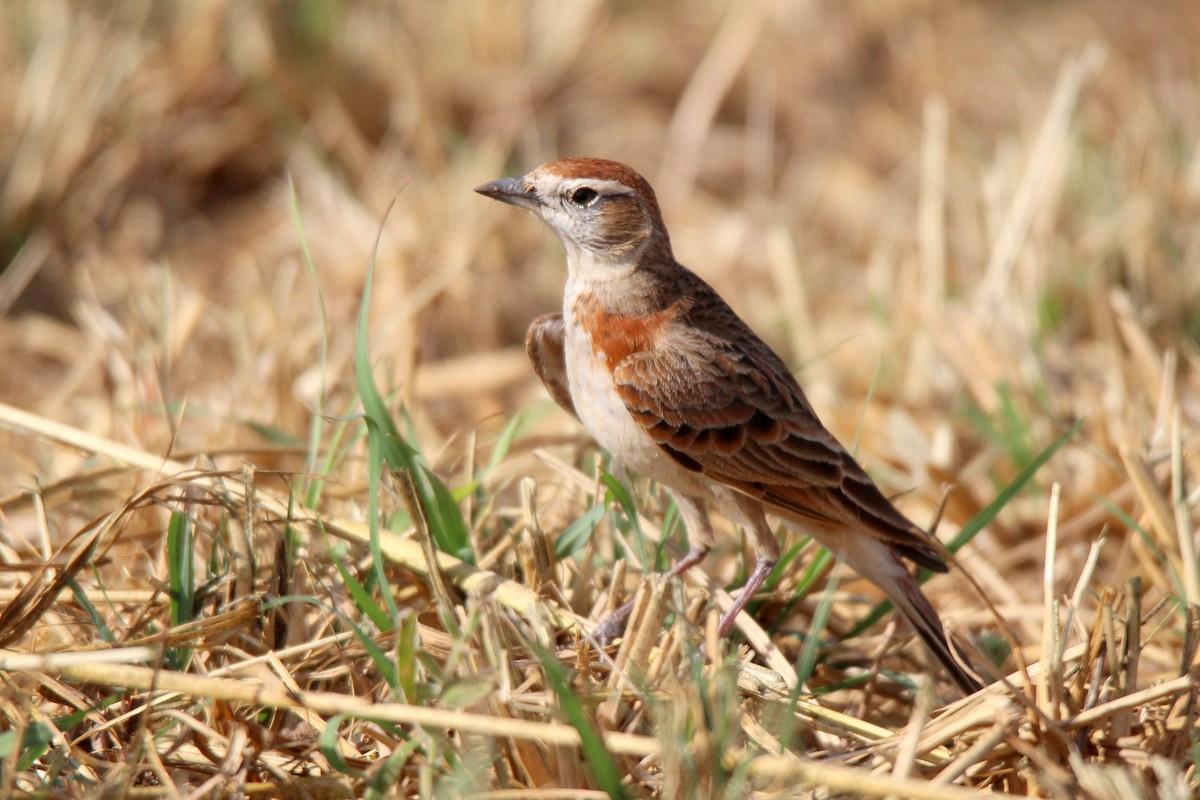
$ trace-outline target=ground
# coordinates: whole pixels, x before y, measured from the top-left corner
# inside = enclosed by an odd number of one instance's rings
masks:
[[[1200,9],[1195,2],[892,2],[437,3],[17,2],[0,5],[0,306],[0,673],[0,794],[173,796],[177,793],[521,797],[961,796],[984,792],[1046,797],[1173,798],[1196,792],[1200,467]],[[877,616],[878,592],[785,531],[786,563],[752,607],[756,623],[698,657],[722,591],[735,591],[746,571],[737,531],[687,585],[645,584],[687,546],[673,509],[656,486],[618,474],[539,387],[521,347],[528,322],[560,305],[563,254],[536,221],[474,195],[473,186],[565,155],[629,162],[655,185],[678,258],[713,284],[795,370],[818,412],[908,515],[957,548],[959,568],[926,584],[951,629],[1002,684],[962,700],[892,615]],[[632,636],[602,657],[577,632],[646,585]]]

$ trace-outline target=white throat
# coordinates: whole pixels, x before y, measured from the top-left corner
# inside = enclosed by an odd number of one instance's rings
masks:
[[[569,240],[561,239],[566,252],[568,272],[568,285],[574,282],[597,284],[626,279],[635,270],[636,262],[624,257],[618,260],[605,258],[590,250],[582,248]]]

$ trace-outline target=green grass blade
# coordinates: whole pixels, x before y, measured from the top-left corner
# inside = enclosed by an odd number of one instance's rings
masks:
[[[568,682],[565,670],[556,657],[544,648],[531,642],[530,647],[540,662],[549,685],[556,696],[568,723],[577,730],[582,740],[581,748],[584,759],[598,785],[614,800],[627,800],[629,794],[621,780],[621,772],[618,768],[602,737],[593,724],[578,697]]]
[[[72,730],[77,726],[85,722],[90,715],[116,704],[125,698],[120,694],[113,694],[101,698],[94,702],[69,714],[52,718],[52,722],[59,731],[68,732]]]
[[[1024,487],[1028,482],[1053,456],[1063,446],[1073,438],[1083,425],[1083,420],[1078,420],[1072,427],[1046,448],[1024,468],[1012,482],[1002,490],[992,502],[966,524],[947,546],[951,552],[956,552],[975,537],[980,531],[993,521],[999,513]]]
[[[633,525],[637,525],[637,509],[629,489],[607,471],[602,471],[600,479],[610,494],[610,499],[616,502]]]
[[[396,664],[397,684],[404,702],[417,703],[418,661],[419,644],[417,630],[417,614],[409,614],[402,618],[397,633],[395,666]]]
[[[780,740],[785,750],[791,747],[796,730],[797,710],[800,696],[805,691],[804,687],[813,673],[819,653],[822,635],[826,629],[837,589],[839,571],[835,568],[812,618],[811,624],[795,666],[798,680],[791,693],[783,729],[780,735]],[[828,550],[821,553],[827,554]]]
[[[389,587],[380,540],[380,512],[379,505],[380,479],[386,449],[393,459],[397,457],[394,451],[403,451],[409,448],[400,438],[374,379],[369,357],[368,334],[369,304],[372,292],[373,276],[379,243],[383,228],[381,224],[372,252],[365,279],[356,332],[355,366],[358,391],[364,410],[368,441],[369,486],[368,491],[369,548],[372,558],[373,571],[385,602],[391,620],[398,619],[399,612]]]
[[[1023,418],[1014,398],[1013,392],[1007,384],[1001,384],[997,389],[1000,404],[1000,412],[1004,430],[1003,443],[1007,450],[1011,459],[1016,463],[1026,463],[1031,459],[1032,455],[1031,433],[1027,421]]]
[[[1137,536],[1169,578],[1170,578],[1175,598],[1186,606],[1186,592],[1182,578],[1171,560],[1149,532],[1124,510],[1106,498],[1098,498],[1099,504],[1120,521],[1123,526]]]
[[[368,466],[369,470],[368,491],[369,547],[372,558],[372,571],[383,598],[390,618],[395,621],[399,616],[399,611],[389,585],[380,537],[380,519],[379,498],[383,459],[382,453],[383,445],[381,437],[372,421],[368,418],[366,422],[368,430]]]
[[[469,563],[475,563],[476,559],[471,543],[468,527],[452,493],[424,462],[419,453],[401,434],[374,379],[369,357],[368,330],[369,306],[375,261],[374,251],[366,275],[358,322],[355,359],[357,383],[367,425],[370,452],[375,452],[390,469],[407,471],[412,477],[413,486],[437,548]],[[372,484],[371,532],[373,555],[378,552],[378,526],[377,485]],[[372,475],[377,475],[377,465],[371,462]]]
[[[600,521],[604,516],[606,509],[605,503],[598,503],[590,508],[574,521],[565,527],[555,542],[555,555],[560,560],[572,555],[585,546]]]
[[[414,738],[406,741],[385,758],[382,763],[372,768],[372,778],[367,791],[364,796],[366,800],[372,800],[395,797],[394,793],[402,770],[420,746],[420,742]]]
[[[168,524],[167,539],[171,623],[173,627],[193,621],[195,613],[194,541],[191,520],[183,511],[172,511]],[[172,648],[166,655],[168,663],[173,669],[182,669],[189,659],[190,651],[184,648]]]
[[[498,438],[495,445],[484,474],[490,474],[503,462],[524,423],[524,415],[518,411],[508,422]]]
[[[361,777],[361,773],[349,765],[342,756],[337,744],[339,740],[339,730],[342,723],[349,717],[345,714],[337,714],[328,720],[319,738],[319,748],[331,767],[338,772],[354,777]]]
[[[803,547],[804,542],[800,541],[790,546],[784,550],[775,566],[763,584],[763,592],[768,593],[774,590],[781,579],[791,571],[792,564],[798,557]]]
[[[870,405],[876,392],[883,368],[882,352],[877,359],[876,365],[868,391],[863,403],[859,418],[851,451],[852,456],[857,458],[863,430],[865,426],[866,418]]]
[[[13,730],[0,732],[0,760],[6,759],[19,752],[21,741],[17,731]]]
[[[40,720],[32,722],[25,728],[19,744],[19,754],[16,766],[16,772],[26,772],[51,749],[55,738],[55,730],[52,725]],[[15,731],[10,731],[12,738],[0,743],[0,749],[11,750],[16,744],[16,736]]]
[[[650,560],[645,538],[641,528],[636,505],[629,489],[608,471],[602,469],[600,475],[601,481],[606,488],[606,502],[615,502],[623,514],[617,516],[621,530],[632,534],[639,548],[638,555],[642,564],[649,568],[656,568],[658,559]]]
[[[405,467],[413,477],[414,488],[420,502],[436,547],[440,550],[473,565],[477,561],[470,538],[470,532],[457,501],[451,491],[430,469],[414,457]]]
[[[76,600],[88,615],[94,627],[103,641],[110,644],[115,642],[116,638],[89,598],[76,581],[71,579],[68,584]]]
[[[252,420],[244,420],[240,423],[269,443],[286,447],[299,447],[301,443],[292,433],[281,428]]]
[[[812,618],[811,625],[795,667],[798,678],[796,690],[793,692],[794,698],[799,696],[800,689],[811,677],[819,652],[822,635],[826,628],[831,611],[838,583],[838,570],[835,568]]]
[[[328,330],[327,315],[319,280],[300,211],[294,181],[289,173],[287,183],[289,208],[298,240],[301,260],[311,281],[320,325],[320,335],[318,339],[318,385],[310,423],[309,444],[306,456],[305,479],[307,485],[304,495],[305,508],[315,508],[318,502],[323,481],[317,477],[317,465],[323,433],[328,351]]]
[[[339,558],[331,555],[331,560],[342,579],[343,583],[355,604],[356,608],[371,620],[381,632],[387,633],[394,629],[392,618],[388,616],[387,612],[376,603],[369,592],[345,566]]]
[[[790,598],[778,616],[778,620],[784,620],[789,616],[793,608],[807,596],[833,561],[834,557],[828,550],[818,547],[806,570],[793,591]],[[793,559],[797,557],[809,540],[805,538],[789,551]]]
[[[1080,430],[1083,421],[1079,420],[1065,433],[1045,449],[1018,474],[1016,478],[1005,487],[990,504],[971,519],[946,546],[952,552],[956,552],[971,540],[985,527],[992,522],[1001,510],[1014,498],[1045,463]],[[844,638],[849,639],[859,635],[868,629],[890,612],[894,605],[889,601],[884,601],[853,628]],[[924,583],[935,573],[923,568],[919,580]]]
[[[193,568],[193,559],[194,545],[190,520],[184,512],[172,511],[168,526],[168,560],[171,614],[171,625],[177,626],[191,621],[194,617],[195,579]]]
[[[302,603],[325,609],[334,615],[349,628],[366,651],[383,678],[393,692],[398,692],[399,685],[396,664],[379,646],[368,632],[364,631],[362,626],[352,619],[323,603],[313,596],[299,595],[289,595],[274,598],[263,604],[264,611],[284,606],[290,603]]]

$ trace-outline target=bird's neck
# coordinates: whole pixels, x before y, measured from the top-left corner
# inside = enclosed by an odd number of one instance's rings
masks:
[[[580,247],[569,241],[563,241],[567,256],[568,277],[564,301],[570,306],[574,299],[585,294],[593,296],[607,312],[621,315],[655,313],[674,303],[679,297],[678,269],[666,237],[648,237],[639,247],[614,258],[606,258],[589,249]]]
[[[656,262],[611,262],[601,263],[584,257],[578,260],[568,256],[568,278],[564,294],[564,310],[568,312],[580,300],[586,298],[588,303],[608,314],[619,316],[638,316],[658,313],[676,303],[682,294],[679,281],[671,276],[671,271]]]

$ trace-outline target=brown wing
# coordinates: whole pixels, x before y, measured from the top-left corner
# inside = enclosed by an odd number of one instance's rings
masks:
[[[535,371],[554,400],[567,412],[578,418],[569,389],[564,356],[564,346],[565,328],[561,313],[542,315],[532,323],[527,332],[526,343],[526,350]]]
[[[714,291],[696,277],[688,276],[698,284],[688,293],[697,300],[686,310],[686,319],[661,331],[654,348],[628,356],[614,369],[614,382],[630,413],[665,452],[686,468],[705,474],[754,497],[786,514],[822,526],[855,527],[877,536],[917,563],[944,572],[945,565],[922,531],[896,509],[838,441],[822,425],[782,360],[747,327]]]

